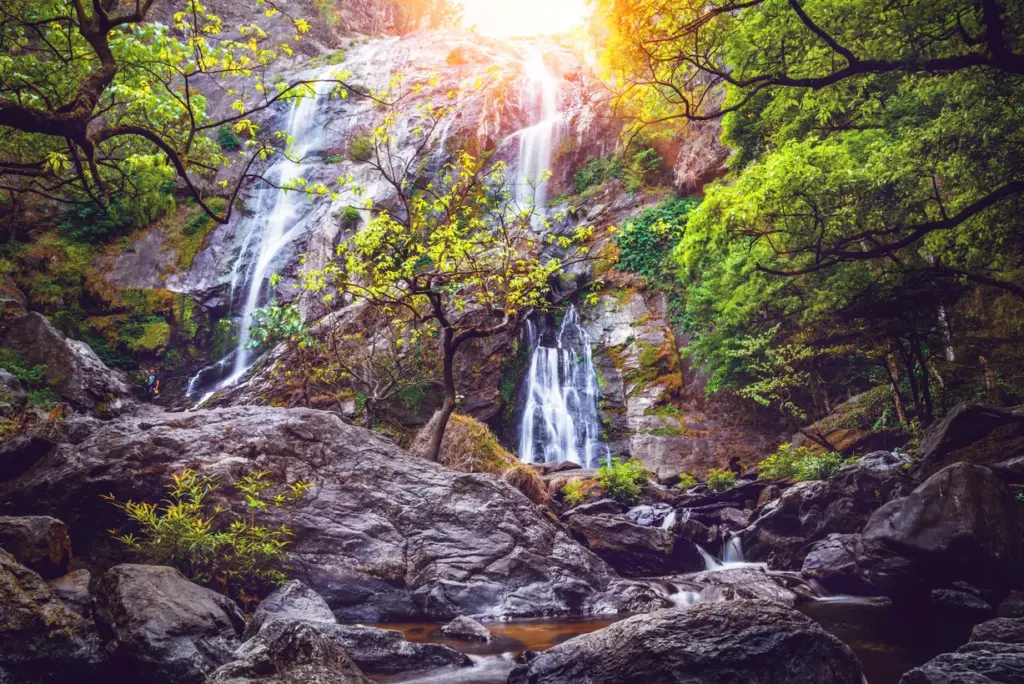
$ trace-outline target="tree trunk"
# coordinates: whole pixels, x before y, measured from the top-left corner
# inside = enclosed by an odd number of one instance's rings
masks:
[[[368,429],[372,429],[375,415],[374,401],[368,397],[364,400],[363,414],[362,418],[364,427]]]
[[[906,426],[906,417],[903,406],[899,385],[899,372],[895,359],[891,354],[886,357],[886,366],[891,383],[893,400],[899,423]]]
[[[1002,395],[997,384],[994,372],[987,358],[983,355],[979,355],[979,360],[983,368],[986,381],[988,399],[991,404],[997,406],[1003,406]]]
[[[915,371],[915,366],[914,361],[910,354],[906,352],[900,343],[899,351],[907,373],[908,382],[910,386],[916,413],[918,417],[922,417],[924,413],[917,381]]]
[[[911,347],[921,369],[921,375],[920,382],[925,412],[922,422],[925,426],[931,423],[934,415],[933,402],[930,388],[929,371],[927,364],[920,346],[915,336],[911,342]]]
[[[456,404],[456,391],[453,365],[456,348],[453,342],[453,332],[449,329],[445,329],[443,335],[441,346],[443,361],[443,380],[445,396],[444,401],[438,413],[427,456],[430,461],[438,462],[440,450],[447,424]]]

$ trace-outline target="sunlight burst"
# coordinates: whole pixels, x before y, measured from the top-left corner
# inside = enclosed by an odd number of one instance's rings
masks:
[[[583,24],[590,12],[585,0],[517,0],[513,2],[506,0],[462,0],[464,11],[462,25],[492,36],[506,38],[563,33]]]

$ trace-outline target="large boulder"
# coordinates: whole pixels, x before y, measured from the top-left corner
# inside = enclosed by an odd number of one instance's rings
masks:
[[[296,507],[269,513],[268,522],[292,527],[292,573],[322,595],[339,619],[346,621],[450,619],[460,614],[519,616],[589,612],[597,600],[606,605],[614,599],[606,594],[617,578],[606,563],[571,539],[564,529],[514,488],[493,475],[459,473],[411,456],[387,439],[323,411],[249,406],[181,413],[152,412],[113,419],[76,447],[62,447],[19,476],[0,484],[0,495],[17,513],[47,512],[65,520],[75,541],[77,557],[98,565],[108,564],[120,553],[105,530],[125,524],[121,512],[98,495],[112,492],[119,500],[160,501],[170,475],[191,466],[228,484],[254,468],[268,470],[279,480],[309,480],[315,485]],[[214,494],[217,502],[240,511],[242,504],[229,485]],[[618,609],[634,609],[638,606],[620,604]]]
[[[808,579],[817,581],[833,592],[851,594],[869,594],[873,591],[860,574],[856,559],[857,547],[860,541],[860,534],[832,534],[815,543],[805,557],[802,565],[801,574]]]
[[[929,429],[920,446],[920,460],[916,470],[923,476],[927,477],[947,466],[959,462],[966,462],[989,467],[1001,475],[1008,475],[1018,479],[1024,478],[1024,411],[1019,407],[1014,410],[974,404],[960,404],[949,412],[944,418]]]
[[[998,617],[973,626],[970,642],[992,642],[1024,644],[1024,619],[1018,618]]]
[[[448,637],[466,641],[476,641],[487,642],[492,641],[495,637],[484,625],[477,621],[466,616],[460,616],[440,629],[443,634]]]
[[[305,621],[288,620],[286,629],[261,631],[256,637],[239,647],[232,660],[215,671],[206,679],[206,684],[371,684],[340,646],[318,631],[314,625]]]
[[[16,682],[20,684],[58,684],[62,682],[98,682],[104,679],[105,660],[101,643],[91,623],[67,608],[38,574],[15,561],[14,557],[0,549],[0,682]]]
[[[835,684],[862,684],[860,664],[850,649],[803,614],[768,601],[731,601],[726,603],[704,604],[684,609],[669,609],[629,618],[606,628],[559,644],[514,669],[509,684],[620,684],[627,681],[648,684],[719,684],[723,682],[757,682],[761,684],[805,684],[812,682]]]
[[[0,516],[0,546],[15,557],[18,561],[39,574],[45,579],[53,579],[67,574],[70,569],[72,557],[70,539],[66,528],[60,520],[46,516]]]
[[[623,516],[606,514],[592,515],[573,514],[568,517],[568,528],[575,537],[625,577],[639,577],[659,575],[704,569],[704,561],[695,545],[686,539],[677,538],[670,532],[660,528],[642,526]]]
[[[291,624],[297,621],[308,623],[322,635],[344,650],[360,668],[366,671],[386,674],[411,670],[430,669],[445,666],[461,666],[470,664],[468,658],[452,648],[437,644],[408,642],[402,632],[358,625],[339,625],[326,602],[317,593],[300,581],[293,580],[274,591],[260,603],[250,620],[244,635],[245,640],[258,637],[264,642],[277,639],[276,634],[289,629]]]
[[[959,462],[946,468],[929,478],[908,496],[887,503],[872,514],[861,535],[855,560],[863,577],[881,591],[893,595],[948,586],[959,580],[997,593],[1024,584],[1024,556],[1018,507],[1011,492],[990,469]]]
[[[690,576],[689,581],[702,587],[699,598],[703,602],[718,602],[745,599],[754,599],[765,600],[792,607],[797,603],[797,595],[785,586],[780,578],[775,577],[762,567],[756,566],[739,566],[707,571]]]
[[[60,397],[78,410],[94,410],[101,409],[106,412],[115,412],[124,406],[124,400],[131,396],[132,388],[123,372],[108,368],[85,342],[69,339],[39,313],[30,312],[10,322],[2,344],[15,350],[28,366],[43,365],[45,369],[45,377]]]
[[[987,642],[972,642],[962,646],[952,653],[944,653],[903,675],[898,684],[1024,684],[1024,646],[1017,644],[1010,644]]]
[[[795,570],[800,568],[811,544],[831,534],[846,534],[859,532],[873,512],[885,503],[909,493],[913,486],[904,469],[896,463],[885,464],[873,457],[867,464],[846,468],[829,480],[800,482],[782,491],[779,498],[769,502],[756,511],[757,518],[740,534],[747,560],[768,562],[775,569]]]
[[[100,578],[94,593],[94,617],[101,636],[105,640],[115,670],[123,680],[156,684],[178,684],[201,683],[207,674],[230,659],[239,642],[239,636],[244,626],[244,616],[229,598],[190,582],[175,568],[126,564],[113,567]]]

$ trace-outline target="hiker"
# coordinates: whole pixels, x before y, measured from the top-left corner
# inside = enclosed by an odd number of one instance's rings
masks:
[[[159,394],[160,384],[160,380],[155,368],[151,368],[149,371],[146,384],[146,388],[147,396],[150,401],[154,400]]]

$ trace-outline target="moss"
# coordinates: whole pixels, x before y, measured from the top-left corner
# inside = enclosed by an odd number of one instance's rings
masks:
[[[148,353],[158,355],[166,351],[170,340],[170,325],[162,319],[157,319],[143,324],[137,337],[130,338],[127,343],[129,350],[136,353]]]
[[[175,240],[177,251],[177,265],[181,270],[186,271],[190,269],[196,256],[201,249],[207,237],[219,224],[199,207],[195,206],[191,210],[191,215],[182,226]],[[217,212],[221,212],[226,206],[226,200],[219,198],[211,198],[208,202],[210,208]]]
[[[177,333],[180,338],[185,341],[190,341],[195,339],[199,331],[199,325],[196,318],[197,308],[197,304],[193,298],[185,294],[177,293],[172,300],[172,311],[177,328]]]

